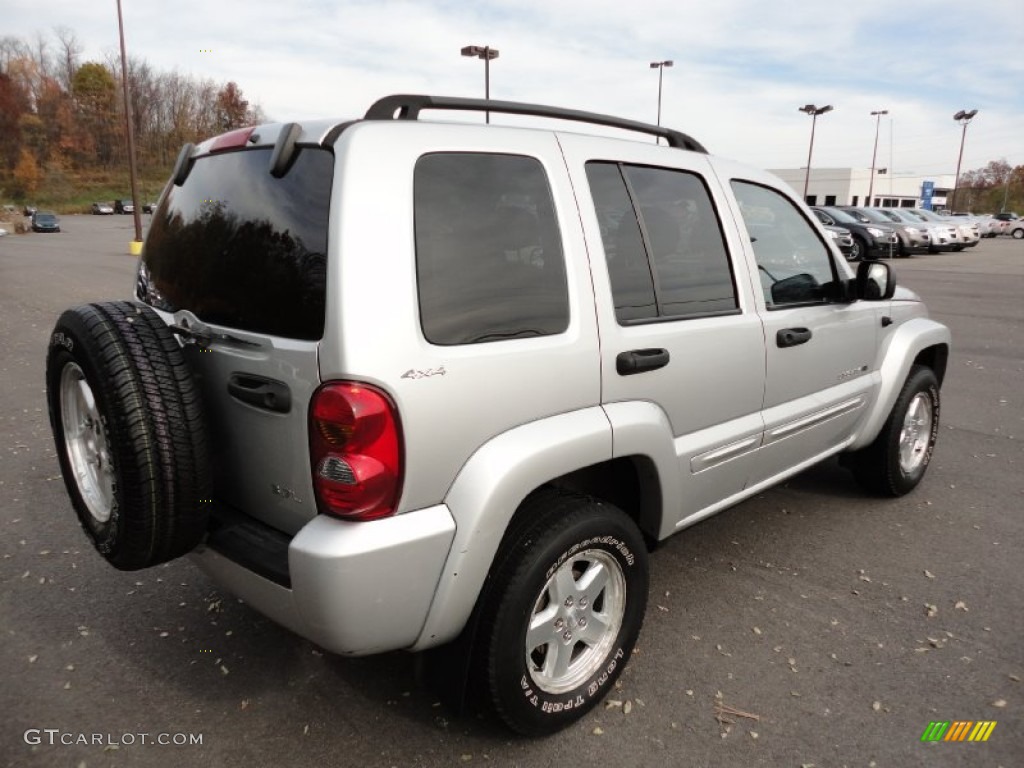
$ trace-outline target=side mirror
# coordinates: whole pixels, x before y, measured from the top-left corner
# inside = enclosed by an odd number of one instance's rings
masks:
[[[877,261],[862,261],[858,265],[855,281],[855,290],[856,298],[866,300],[884,300],[891,299],[894,294],[896,285],[895,276],[888,264]]]

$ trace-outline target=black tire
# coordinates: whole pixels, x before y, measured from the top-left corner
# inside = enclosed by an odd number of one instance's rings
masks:
[[[868,247],[866,241],[859,236],[855,235],[852,237],[853,243],[851,251],[846,257],[848,262],[855,262],[865,258],[868,251]]]
[[[126,302],[108,302],[68,309],[60,316],[50,339],[46,375],[49,416],[65,485],[82,526],[98,551],[118,570],[136,570],[165,562],[187,553],[199,543],[207,526],[210,476],[200,395],[177,341],[157,314],[147,307]]]
[[[521,525],[507,535],[483,597],[478,671],[483,675],[491,703],[508,726],[520,733],[533,736],[554,733],[581,718],[609,692],[630,658],[643,621],[648,593],[648,563],[644,539],[632,520],[614,505],[546,488],[528,498],[520,512]],[[536,629],[552,639],[527,654],[527,629],[544,612],[550,612],[550,625],[543,623]],[[603,571],[607,576],[602,586],[591,595],[576,579]],[[560,655],[570,661],[561,675],[538,668],[543,663],[557,664]],[[560,574],[574,578],[569,582],[554,578]],[[568,648],[568,657],[558,653],[558,646]],[[560,591],[559,582],[570,588]]]
[[[887,420],[874,442],[866,448],[850,455],[849,463],[859,484],[871,492],[887,496],[901,496],[913,490],[921,481],[931,460],[939,428],[940,406],[939,384],[933,371],[925,366],[914,365]],[[909,421],[919,421],[926,416],[928,423],[913,425]],[[916,418],[908,412],[913,407],[921,418]]]

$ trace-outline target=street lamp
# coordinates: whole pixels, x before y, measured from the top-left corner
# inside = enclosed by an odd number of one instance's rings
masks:
[[[461,48],[461,56],[479,58],[483,60],[485,64],[485,99],[489,100],[489,67],[491,59],[496,59],[499,55],[499,51],[488,46],[478,46],[472,45]],[[485,120],[489,124],[489,109],[485,114]]]
[[[138,190],[133,123],[128,81],[128,75],[121,0],[117,0],[117,5],[124,103],[131,195],[132,193],[135,239],[131,245],[133,255],[141,254],[142,240],[142,231]]]
[[[888,114],[888,110],[882,110],[878,111],[873,111],[869,114],[876,117],[876,132],[873,151],[871,169],[871,174],[869,184],[869,190],[867,206],[870,207],[874,205],[873,200],[873,186],[875,171],[880,122],[880,116]]]
[[[812,104],[808,104],[803,107],[797,109],[812,116],[812,127],[807,165],[805,176],[805,181],[803,193],[804,200],[806,201],[808,189],[815,130],[816,120],[818,116],[833,110],[833,105],[827,105],[819,108]]]
[[[967,126],[978,112],[977,108],[969,111],[963,110],[958,111],[952,118],[962,125],[962,136],[956,172],[955,183],[953,193],[949,205],[950,211],[955,211],[956,196],[959,183],[959,179]]]
[[[673,60],[665,60],[650,63],[650,68],[659,70],[658,85],[657,114],[657,125],[660,126],[661,111],[663,72],[664,68],[673,66]],[[654,142],[658,142],[657,136]]]

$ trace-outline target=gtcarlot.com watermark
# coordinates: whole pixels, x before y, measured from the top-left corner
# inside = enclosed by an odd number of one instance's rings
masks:
[[[32,746],[44,745],[55,746],[86,746],[117,747],[137,745],[180,746],[201,746],[203,742],[203,733],[152,733],[148,732],[98,733],[73,732],[50,728],[37,729],[33,728],[25,730],[23,737],[25,743]]]

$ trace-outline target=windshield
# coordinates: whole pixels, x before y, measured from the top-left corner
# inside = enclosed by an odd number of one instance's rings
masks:
[[[846,224],[856,224],[860,223],[856,218],[847,211],[839,209],[827,208],[825,211],[828,215],[837,221]]]

